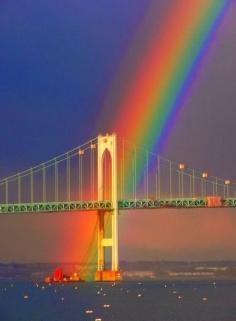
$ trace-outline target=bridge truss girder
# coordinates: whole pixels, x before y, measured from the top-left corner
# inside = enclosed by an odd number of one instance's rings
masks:
[[[65,212],[90,211],[113,211],[113,206],[111,201],[81,201],[77,202],[76,201],[72,202],[58,202],[36,203],[8,204],[0,204],[0,214],[5,214],[30,213],[42,213]],[[149,199],[127,200],[118,200],[118,210],[150,209],[163,209],[167,208],[180,209],[205,208],[209,208],[208,206],[207,199],[202,198],[194,199],[187,198],[185,199],[165,199],[153,200]],[[236,208],[236,198],[228,198],[223,200],[222,201],[222,205],[220,208]]]
[[[40,213],[55,212],[88,211],[106,210],[107,211],[112,210],[112,203],[108,201],[82,201],[78,202],[59,202],[37,203],[33,203],[11,204],[0,204],[0,214],[6,214],[13,213],[11,214],[24,213]]]

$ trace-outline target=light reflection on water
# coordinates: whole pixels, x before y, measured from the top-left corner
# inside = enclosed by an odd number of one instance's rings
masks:
[[[87,283],[47,285],[22,282],[0,282],[0,321],[87,321],[94,320],[101,321],[236,321],[236,282],[225,281],[215,282],[210,281],[208,282],[124,282],[116,284],[108,283]]]

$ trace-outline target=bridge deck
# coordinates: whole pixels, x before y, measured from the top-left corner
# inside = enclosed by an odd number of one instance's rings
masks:
[[[86,201],[78,202],[74,201],[72,202],[58,202],[36,203],[32,203],[10,204],[0,204],[0,214],[7,213],[34,213],[53,212],[57,212],[80,211],[85,211],[108,210],[112,210],[112,203],[108,201]]]
[[[9,204],[0,204],[0,214],[15,213],[32,213],[55,212],[82,211],[98,211],[96,210],[110,211],[113,209],[112,202],[108,201],[74,201],[70,202],[63,202],[31,203]],[[183,199],[177,198],[175,199],[165,199],[153,200],[149,199],[129,200],[122,200],[118,201],[119,210],[150,209],[159,209],[170,208],[179,209],[184,208],[188,209],[195,208],[209,208],[208,204],[207,199],[201,198],[191,199],[193,198],[187,198]],[[222,208],[231,208],[236,207],[236,198],[228,198],[221,201],[221,206],[215,206]]]

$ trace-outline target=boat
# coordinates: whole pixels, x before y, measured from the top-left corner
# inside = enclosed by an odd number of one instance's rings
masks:
[[[56,268],[52,276],[49,276],[45,277],[44,282],[48,284],[55,283],[61,283],[78,282],[84,282],[84,280],[80,277],[78,273],[76,272],[71,275],[64,274],[62,268]]]

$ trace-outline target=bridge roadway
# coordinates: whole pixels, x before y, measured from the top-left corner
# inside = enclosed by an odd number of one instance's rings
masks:
[[[72,201],[70,202],[47,202],[43,203],[37,202],[33,203],[5,204],[0,204],[0,214],[6,214],[13,213],[11,214],[24,213],[43,213],[62,212],[85,211],[112,211],[113,207],[112,202],[108,201]],[[171,199],[160,199],[156,200],[148,199],[126,200],[118,200],[118,206],[119,210],[144,209],[163,209],[170,208],[176,209],[207,208],[232,208],[236,207],[236,198],[227,198],[221,200],[220,204],[211,206],[210,207],[207,198],[175,198]]]

